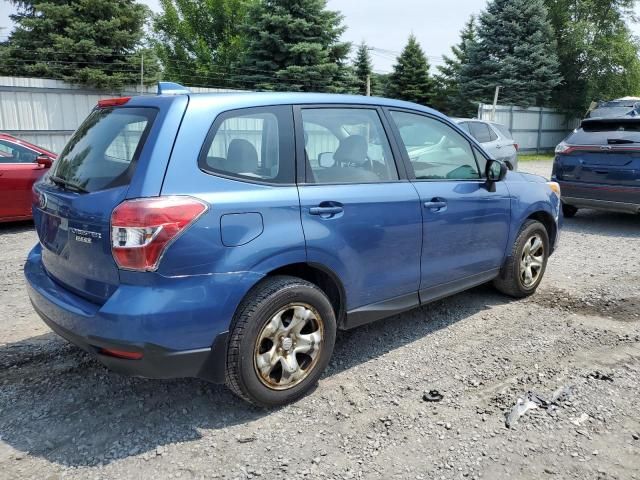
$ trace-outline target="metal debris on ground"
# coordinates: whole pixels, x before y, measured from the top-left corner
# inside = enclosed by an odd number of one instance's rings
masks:
[[[613,382],[613,376],[602,373],[598,371],[596,371],[589,374],[588,377],[591,378],[599,380]]]
[[[529,410],[537,408],[544,408],[551,416],[557,407],[561,406],[562,401],[568,399],[571,394],[571,388],[567,386],[562,386],[554,392],[549,400],[542,396],[532,391],[527,392],[523,397],[518,398],[516,403],[506,418],[505,424],[509,428],[517,423],[520,417],[524,415]]]
[[[427,402],[440,402],[443,398],[444,396],[437,390],[432,390],[428,392],[425,392],[423,396],[423,400]]]

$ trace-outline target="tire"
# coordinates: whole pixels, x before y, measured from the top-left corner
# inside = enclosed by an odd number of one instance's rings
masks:
[[[577,213],[578,212],[578,208],[574,206],[563,203],[562,206],[563,213],[564,217],[569,218],[570,218],[574,217]]]
[[[550,244],[547,231],[543,224],[535,220],[528,220],[522,227],[514,243],[512,250],[499,275],[493,282],[494,286],[501,292],[515,298],[522,298],[532,295],[538,287],[545,273],[550,249]],[[538,239],[541,244],[542,251],[540,251],[533,239]],[[531,275],[531,280],[526,276],[527,264]],[[529,255],[525,250],[529,246]],[[540,267],[535,267],[538,263]]]
[[[292,402],[309,392],[315,385],[328,364],[334,347],[336,332],[336,320],[334,310],[327,296],[315,285],[299,278],[286,276],[274,276],[264,280],[250,291],[237,310],[231,330],[226,362],[225,384],[237,396],[259,407],[276,407]]]

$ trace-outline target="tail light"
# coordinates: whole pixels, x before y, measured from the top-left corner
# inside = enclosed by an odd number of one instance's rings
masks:
[[[157,269],[162,256],[171,243],[177,239],[179,235],[198,219],[209,208],[205,203],[192,197],[170,196],[131,200],[121,203],[113,212],[111,218],[111,233],[113,257],[120,268],[129,270],[142,271],[153,271]]]

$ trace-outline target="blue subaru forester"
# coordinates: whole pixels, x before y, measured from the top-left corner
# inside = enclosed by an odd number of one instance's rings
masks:
[[[504,165],[489,158],[474,140],[443,115],[420,105],[378,98],[317,94],[269,93],[193,94],[178,94],[102,100],[69,141],[49,174],[34,186],[34,219],[40,242],[28,256],[25,271],[31,301],[42,319],[59,335],[82,348],[114,371],[151,378],[196,377],[225,384],[240,397],[261,406],[281,405],[300,397],[316,383],[331,357],[337,329],[351,329],[487,282],[515,298],[532,294],[541,282],[548,258],[556,247],[561,219],[560,192],[557,184],[536,176],[507,171]]]

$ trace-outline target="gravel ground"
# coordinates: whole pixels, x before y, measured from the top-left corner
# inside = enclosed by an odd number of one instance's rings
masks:
[[[268,411],[253,408],[236,399],[225,388],[195,380],[159,381],[125,378],[109,372],[92,359],[50,333],[32,310],[24,289],[21,268],[27,251],[36,240],[31,224],[0,225],[0,478],[239,478],[382,478],[386,479],[521,478],[640,479],[640,288],[640,223],[637,216],[584,211],[566,222],[559,251],[551,258],[546,277],[536,296],[522,301],[509,300],[485,286],[408,313],[339,335],[333,362],[313,393],[289,407]],[[529,410],[511,429],[505,428],[505,414],[530,390],[546,397],[565,385],[571,393],[554,408]],[[521,170],[549,175],[549,162],[522,162]],[[423,401],[423,393],[436,388],[445,398],[437,404]]]

